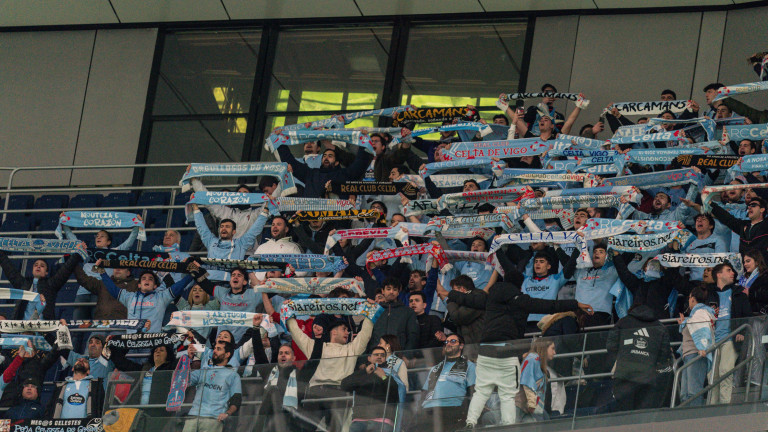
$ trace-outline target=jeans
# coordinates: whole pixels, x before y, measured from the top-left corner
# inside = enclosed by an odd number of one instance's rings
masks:
[[[708,369],[708,361],[705,359],[700,359],[682,372],[680,392],[680,400],[683,402],[689,399],[704,388],[704,384]],[[704,402],[703,394],[690,402],[688,406],[702,406]],[[691,354],[684,357],[684,364],[687,364],[700,357],[697,353]]]
[[[497,388],[500,401],[501,415],[501,424],[513,424],[516,420],[516,415],[514,399],[518,389],[520,364],[517,357],[495,358],[479,355],[477,359],[475,391],[470,403],[467,415],[467,424],[476,425],[485,405],[494,389]]]

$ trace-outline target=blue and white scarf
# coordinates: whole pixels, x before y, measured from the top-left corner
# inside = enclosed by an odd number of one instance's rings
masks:
[[[522,200],[520,203],[521,210],[542,210],[565,209],[576,209],[590,207],[603,208],[616,207],[620,205],[620,196],[612,195],[575,195],[573,196],[560,196],[536,198]]]
[[[454,124],[429,128],[425,128],[413,130],[409,139],[434,133],[454,131],[471,130],[480,132],[482,137],[494,132],[489,125],[483,123],[466,121],[464,122],[459,122]]]
[[[298,408],[298,390],[296,370],[295,367],[289,375],[283,397],[283,407]],[[276,364],[271,371],[266,381],[265,390],[271,387],[275,388],[278,386],[279,374],[279,368]]]
[[[20,238],[0,237],[0,250],[12,252],[38,253],[53,254],[71,254],[75,253],[81,256],[85,262],[88,258],[85,242],[78,240],[59,240],[34,238],[36,239]]]
[[[201,191],[193,193],[185,206],[185,212],[188,222],[194,221],[192,204],[196,204],[205,206],[210,205],[238,206],[243,205],[259,205],[267,203],[273,214],[278,214],[275,204],[266,194],[231,192],[216,192]]]
[[[577,261],[577,268],[586,268],[592,266],[586,241],[583,241],[576,231],[556,231],[554,232],[544,231],[532,233],[516,233],[497,236],[493,241],[489,253],[492,254],[496,253],[501,246],[505,244],[522,244],[542,242],[543,243],[568,244],[574,244],[580,251]]]
[[[737,173],[748,172],[763,171],[768,170],[768,154],[753,154],[743,156],[737,164],[731,167],[728,171]]]
[[[639,204],[641,196],[638,189],[633,186],[598,186],[600,187],[588,188],[578,188],[558,190],[553,190],[547,191],[546,197],[561,196],[574,196],[597,195],[610,195],[620,197],[626,197],[631,202]]]
[[[584,227],[580,230],[586,232],[590,230],[610,228],[622,228],[622,231],[617,231],[616,234],[631,231],[639,234],[643,234],[653,232],[660,232],[673,231],[685,229],[685,225],[678,221],[652,220],[624,220],[601,218],[591,218],[586,221]]]
[[[280,212],[313,211],[328,211],[349,210],[354,208],[354,205],[348,200],[315,198],[299,197],[281,197],[274,199],[277,203],[277,207]]]
[[[628,137],[633,136],[644,135],[650,130],[651,126],[644,124],[635,124],[633,125],[620,126],[616,131],[613,136],[613,138]]]
[[[416,110],[415,105],[405,105],[407,106],[402,106],[378,109],[341,114],[340,116],[346,125],[360,118],[374,116],[380,116],[393,117],[394,114],[406,112],[411,112]],[[368,132],[373,133],[370,128]]]
[[[705,253],[689,254],[691,253],[679,254],[665,253],[657,256],[656,258],[663,267],[696,267],[711,268],[719,264],[726,263],[733,265],[738,275],[743,274],[742,258],[740,253]]]
[[[762,81],[757,82],[745,83],[728,86],[724,86],[717,90],[717,94],[711,102],[715,102],[729,97],[768,90],[768,82]]]
[[[308,126],[306,123],[301,123],[279,127],[280,131],[293,131],[305,129],[332,128],[331,129],[341,128],[345,125],[344,120],[340,115],[335,115],[329,118],[317,120],[310,122]]]
[[[482,203],[503,202],[518,201],[525,198],[531,198],[535,196],[532,189],[527,185],[525,186],[511,187],[463,192],[442,195],[437,201],[437,207],[441,210],[453,205],[461,203]]]
[[[662,101],[640,102],[627,102],[615,103],[604,110],[604,113],[609,113],[613,108],[617,108],[620,113],[626,115],[656,115],[668,110],[674,113],[681,113],[690,107],[690,101],[686,100],[675,100],[673,101]]]
[[[27,290],[22,290],[11,288],[0,288],[0,299],[7,300],[21,300],[34,302],[39,300],[39,293],[33,291]],[[8,321],[8,320],[0,321],[0,331],[2,331],[2,324]]]
[[[608,248],[614,250],[621,252],[652,252],[660,250],[669,243],[675,240],[679,241],[683,250],[695,238],[689,231],[685,230],[673,230],[654,234],[632,235],[619,235],[608,238]]]
[[[276,151],[280,146],[287,145],[299,145],[308,142],[314,142],[320,140],[332,140],[344,142],[348,144],[355,145],[362,148],[367,152],[371,154],[375,154],[368,135],[356,130],[307,130],[286,131],[279,134],[273,134],[268,137],[266,149],[272,152]]]
[[[327,295],[333,290],[340,287],[352,291],[361,296],[365,296],[361,282],[353,278],[316,278],[274,278],[268,279],[261,285],[254,287],[255,292],[278,293],[292,295]]]
[[[559,160],[553,160],[544,165],[548,168],[559,170],[564,170],[572,173],[583,171],[583,172],[595,175],[611,174],[615,174],[620,171],[620,167],[618,167],[614,164],[596,165],[592,166],[586,165],[579,165],[578,161],[574,160],[567,160],[563,161]]]
[[[754,184],[750,184],[746,185],[742,184],[729,185],[709,186],[704,187],[701,192],[702,204],[702,212],[711,212],[711,207],[710,205],[715,193],[731,190],[748,188],[757,189],[768,188],[768,183],[758,183]]]
[[[685,141],[686,137],[678,130],[673,131],[668,131],[657,133],[630,136],[626,137],[617,137],[607,140],[612,144],[630,144],[665,141]]]
[[[256,315],[264,315],[249,312],[196,310],[189,310],[185,311],[180,311],[172,312],[170,320],[164,327],[165,330],[174,327],[183,327],[187,328],[204,327],[230,326],[245,327],[253,327],[253,320]]]
[[[284,302],[280,310],[282,324],[285,326],[287,320],[297,316],[307,315],[314,316],[322,314],[339,315],[360,315],[365,317],[375,323],[378,318],[384,311],[382,307],[365,299],[343,298],[312,298],[308,299],[290,299]]]
[[[182,193],[191,189],[190,182],[191,178],[210,177],[237,177],[260,176],[272,176],[278,179],[283,195],[289,195],[297,191],[293,175],[288,170],[288,164],[281,162],[247,162],[243,163],[192,163],[179,182],[182,187]]]
[[[495,231],[493,229],[485,228],[449,228],[451,227],[442,229],[441,233],[444,238],[455,238],[464,239],[478,237],[482,237],[486,240],[495,235]],[[425,223],[413,223],[399,222],[397,227],[407,228],[409,236],[424,237],[435,237],[434,230],[428,230],[429,226]]]
[[[333,235],[329,235],[327,239],[324,253],[328,255],[330,250],[339,240],[346,239],[384,238],[396,239],[404,246],[409,245],[408,233],[404,230],[401,224],[394,227],[375,227],[354,229],[342,230],[337,230]]]
[[[457,169],[477,169],[479,173],[488,174],[492,174],[496,171],[501,172],[502,168],[506,168],[506,163],[493,161],[491,158],[476,158],[469,160],[458,160],[442,162],[438,162],[426,164],[419,174],[424,178],[441,171]]]
[[[509,183],[514,179],[526,174],[532,174],[536,175],[545,174],[563,174],[568,173],[563,169],[541,169],[509,168],[504,168],[495,178],[495,186],[498,187],[504,186]],[[524,183],[528,185],[532,183]]]
[[[687,119],[673,119],[653,118],[648,121],[648,124],[652,126],[663,124],[690,124],[695,123],[702,127],[706,133],[707,140],[713,140],[717,123],[711,119],[703,117]],[[695,125],[684,128],[684,130],[689,130],[687,129],[697,126]]]
[[[520,185],[525,184],[529,185],[552,184],[554,183],[560,185],[566,182],[575,182],[580,183],[584,188],[595,187],[599,184],[598,180],[592,174],[558,173],[538,172],[540,173],[529,173],[517,175],[503,179],[504,184],[511,184]]]
[[[558,134],[555,140],[546,141],[552,145],[552,151],[559,151],[567,149],[586,150],[602,150],[608,143],[604,140],[592,139],[584,137],[562,134]]]
[[[31,342],[35,350],[42,351],[51,351],[52,349],[51,345],[41,336],[21,335],[17,335],[12,337],[8,337],[4,336],[0,337],[0,346],[4,349],[14,349],[23,346],[27,349],[27,343]]]
[[[768,138],[768,123],[764,123],[762,124],[740,125],[727,125],[723,127],[723,138],[728,138],[729,140],[738,142],[745,139],[755,141],[762,140]]]
[[[492,177],[476,174],[448,174],[444,175],[431,175],[430,178],[437,188],[445,188],[462,187],[467,180],[473,180],[477,182],[481,189],[486,189],[491,186]]]
[[[521,210],[520,208],[511,206],[499,206],[494,209],[495,213],[507,213],[512,220],[517,220],[521,217],[520,213],[523,212],[529,216],[532,220],[559,219],[561,226],[565,229],[569,229],[573,227],[573,223],[574,211],[571,209],[542,209],[533,211],[526,209]]]
[[[138,239],[142,241],[146,241],[146,233],[144,229],[144,223],[139,218],[137,214],[124,212],[108,211],[68,211],[62,213],[59,220],[59,224],[54,232],[59,239],[63,238],[62,231],[62,226],[74,227],[77,228],[106,229],[139,227]]]
[[[442,154],[447,160],[462,159],[487,158],[514,158],[539,155],[551,149],[549,143],[537,137],[538,138],[527,138],[515,140],[487,141],[461,142],[451,144],[450,150],[443,150]]]
[[[636,149],[630,150],[627,154],[627,162],[643,165],[663,165],[671,163],[677,156],[684,154],[692,154],[697,155],[706,153],[704,150],[696,148],[678,147],[673,148],[659,149]]]
[[[343,257],[315,254],[262,254],[249,257],[249,260],[253,259],[262,262],[275,262],[286,263],[294,267],[295,271],[304,272],[326,272],[335,273],[343,270],[348,266],[343,262]]]
[[[531,93],[513,93],[504,95],[505,100],[517,100],[521,99],[542,98],[547,98],[564,99],[576,102],[579,98],[579,93],[569,93],[547,92],[533,92]]]
[[[437,217],[433,218],[427,225],[425,233],[455,230],[462,230],[474,228],[493,228],[500,227],[506,232],[512,232],[517,228],[506,213],[492,213],[483,215],[469,216],[459,216]]]
[[[666,187],[679,186],[687,184],[694,184],[701,185],[703,175],[690,168],[683,169],[655,172],[624,176],[604,179],[602,185],[609,186],[634,186],[640,189],[646,189],[658,187]]]

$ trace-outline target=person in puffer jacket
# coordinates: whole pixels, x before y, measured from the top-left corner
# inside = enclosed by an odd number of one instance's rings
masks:
[[[418,348],[420,329],[416,315],[414,311],[402,303],[398,298],[402,286],[399,280],[394,278],[387,278],[383,284],[383,288],[384,302],[379,304],[384,310],[374,325],[372,335],[368,347],[369,350],[376,346],[383,335],[389,334],[396,335],[404,351],[414,350]]]
[[[643,303],[635,303],[626,316],[618,321],[609,334],[606,349],[616,359],[613,388],[618,410],[622,411],[653,408],[657,406],[659,390],[656,385],[657,370],[667,363],[671,355],[669,334],[657,318],[653,309]]]

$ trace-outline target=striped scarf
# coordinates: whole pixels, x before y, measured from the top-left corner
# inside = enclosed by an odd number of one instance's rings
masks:
[[[660,250],[669,243],[676,240],[681,244],[681,249],[685,249],[694,238],[690,231],[681,229],[682,230],[673,230],[654,234],[632,235],[619,235],[608,238],[608,248],[620,252],[652,252]]]
[[[756,82],[745,83],[728,86],[724,86],[718,89],[716,97],[711,102],[715,102],[729,97],[768,90],[768,82],[760,81]]]
[[[703,176],[691,168],[682,169],[647,173],[610,178],[603,179],[603,185],[608,186],[634,186],[641,189],[646,189],[660,187],[666,187],[679,186],[687,184],[701,184]]]
[[[510,232],[516,229],[515,225],[506,214],[502,213],[487,214],[474,216],[459,216],[437,217],[433,218],[427,225],[425,233],[432,232],[441,232],[444,230],[478,228],[492,228],[501,227],[505,232]]]
[[[329,199],[317,198],[293,197],[281,197],[276,198],[278,210],[282,212],[311,211],[329,211],[350,210],[354,208],[353,204],[348,200]]]
[[[371,155],[375,154],[368,135],[356,130],[320,130],[300,129],[302,130],[281,131],[280,133],[272,134],[268,137],[266,144],[266,149],[271,152],[275,151],[280,147],[284,145],[298,145],[310,142],[315,142],[319,140],[324,140],[339,141],[362,148]]]
[[[55,231],[57,238],[62,239],[62,226],[82,228],[97,228],[101,229],[128,228],[139,227],[138,239],[142,241],[146,241],[146,233],[144,229],[144,223],[139,218],[137,214],[124,212],[104,211],[69,211],[62,213],[59,220],[59,224]]]
[[[297,221],[310,221],[317,220],[322,221],[335,220],[364,219],[373,220],[379,222],[386,222],[382,218],[382,216],[378,210],[371,209],[369,210],[348,210],[326,211],[298,211],[290,218],[289,223],[293,223]]]
[[[246,312],[227,311],[190,310],[186,311],[180,311],[172,312],[170,320],[163,329],[174,327],[194,328],[201,327],[236,326],[239,327],[253,327],[253,321],[254,317],[261,314]]]
[[[371,270],[370,264],[374,262],[385,261],[393,258],[397,258],[406,256],[421,255],[428,254],[437,260],[439,268],[449,265],[442,246],[424,243],[405,247],[390,249],[372,251],[366,260],[366,268],[370,274]]]
[[[337,230],[333,235],[328,236],[324,253],[328,254],[330,250],[339,240],[346,239],[384,238],[390,238],[398,240],[404,245],[408,245],[408,234],[401,225],[394,227],[378,227],[354,229],[342,230]]]
[[[285,391],[283,397],[283,407],[298,408],[298,390],[296,369],[292,368],[288,378]],[[280,367],[275,365],[271,371],[266,381],[265,391],[271,387],[276,388],[278,384]]]
[[[226,206],[241,205],[258,205],[267,203],[273,214],[277,214],[275,207],[275,203],[270,199],[269,195],[252,193],[226,192],[216,192],[201,191],[191,194],[190,199],[185,205],[185,214],[188,222],[192,222],[194,219],[193,211],[194,211],[193,203],[204,206],[211,205],[222,205]]]
[[[288,164],[280,162],[249,162],[245,163],[192,163],[179,182],[183,193],[191,189],[190,181],[192,178],[209,177],[239,177],[262,176],[269,176],[278,178],[283,195],[289,195],[297,192],[294,176],[288,170]]]
[[[53,254],[71,254],[75,253],[81,256],[85,262],[88,258],[85,242],[78,240],[59,240],[34,238],[36,239],[20,238],[0,237],[0,250],[12,252],[38,253]]]
[[[515,158],[539,155],[550,149],[550,144],[540,138],[525,138],[514,140],[486,141],[460,142],[451,144],[450,150],[443,150],[441,153],[446,160],[463,159],[472,159],[480,157],[495,158]]]
[[[308,299],[290,299],[285,301],[280,308],[281,321],[284,327],[287,321],[297,315],[309,315],[314,316],[322,314],[337,315],[361,315],[375,323],[378,318],[384,311],[381,306],[365,299],[343,298],[312,298]]]
[[[361,286],[361,282],[353,278],[275,278],[268,279],[261,285],[254,288],[256,292],[276,293],[294,295],[300,294],[311,295],[327,295],[334,289],[340,287],[354,292],[359,295],[364,296],[365,294]]]
[[[343,257],[314,254],[260,254],[249,257],[249,260],[256,260],[267,263],[270,262],[285,263],[292,266],[295,271],[304,272],[326,272],[335,273],[343,270],[348,266],[343,262]]]
[[[525,185],[523,186],[481,190],[466,192],[462,192],[450,194],[446,194],[440,197],[437,202],[438,209],[442,210],[451,205],[462,203],[480,203],[503,202],[515,202],[527,198],[533,198],[535,194],[530,186]]]
[[[702,204],[702,211],[707,213],[711,211],[711,202],[715,194],[721,192],[730,190],[743,189],[747,187],[757,189],[768,188],[768,183],[742,184],[731,185],[709,186],[704,187],[701,192]]]

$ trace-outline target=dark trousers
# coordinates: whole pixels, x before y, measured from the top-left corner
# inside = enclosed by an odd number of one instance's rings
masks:
[[[443,431],[450,432],[465,428],[466,408],[459,406],[455,407],[438,407],[422,409],[416,417],[415,422],[411,425],[410,432],[441,432]]]
[[[613,391],[616,402],[616,407],[617,411],[624,411],[648,409],[656,407],[658,395],[653,384],[639,383],[616,378],[613,383]]]
[[[340,432],[343,426],[346,409],[351,405],[351,397],[350,399],[334,400],[311,402],[304,402],[302,412],[318,423],[324,418],[328,430],[332,432]],[[310,387],[306,394],[305,399],[315,399],[336,398],[349,396],[349,394],[336,386],[323,385]]]

